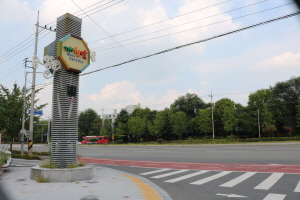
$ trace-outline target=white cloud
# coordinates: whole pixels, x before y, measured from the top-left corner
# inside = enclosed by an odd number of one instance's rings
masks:
[[[207,86],[211,83],[207,80],[205,81],[200,81],[200,85],[203,86]]]
[[[280,54],[282,55],[275,56],[262,62],[258,67],[260,68],[258,69],[269,70],[286,69],[290,68],[299,67],[300,63],[300,52],[298,53],[286,52],[284,53]]]

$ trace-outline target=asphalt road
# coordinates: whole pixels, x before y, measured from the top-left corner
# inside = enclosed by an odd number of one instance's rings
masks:
[[[257,145],[220,145],[198,146],[131,146],[89,145],[78,145],[78,154],[83,157],[117,159],[135,160],[158,161],[185,162],[218,163],[249,163],[272,164],[300,164],[300,143],[286,144],[288,143],[278,143],[280,144]],[[35,145],[33,151],[48,151],[50,146],[41,145]],[[20,149],[20,145],[14,145],[13,149]]]
[[[116,169],[141,176],[150,180],[166,191],[174,200],[180,200],[184,199],[188,200],[209,199],[237,199],[270,200],[300,200],[300,166],[297,174],[288,173],[233,171],[209,170],[195,170],[182,168],[178,169],[147,167],[124,166],[113,164],[104,166]],[[83,157],[107,159],[132,160],[141,161],[173,162],[210,163],[214,163],[218,164],[227,163],[270,164],[274,165],[281,164],[300,165],[300,143],[278,143],[280,144],[257,145],[218,145],[196,146],[115,146],[94,145],[88,146],[79,145],[78,149],[78,153]],[[49,147],[42,145],[41,146],[35,145],[33,151],[48,151]],[[14,145],[14,149],[20,149],[18,145]]]

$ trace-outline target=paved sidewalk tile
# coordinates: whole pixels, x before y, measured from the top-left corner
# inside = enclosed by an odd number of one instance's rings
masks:
[[[76,200],[105,200],[110,199],[114,200],[129,199],[137,200],[150,199],[145,197],[145,189],[143,192],[137,185],[137,181],[132,181],[133,178],[129,175],[120,171],[99,166],[95,166],[94,171],[94,177],[92,180],[84,181],[61,183],[57,182],[45,183],[38,183],[34,180],[30,180],[30,167],[11,167],[10,170],[0,177],[0,183],[7,195],[12,200],[36,200],[40,199],[45,200],[64,200],[69,199]],[[157,197],[157,199],[163,199],[157,191],[152,188],[150,192],[153,191]]]

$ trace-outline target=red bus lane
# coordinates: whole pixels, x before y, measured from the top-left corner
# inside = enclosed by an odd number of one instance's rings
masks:
[[[100,164],[109,165],[132,166],[137,167],[160,168],[177,169],[202,170],[219,171],[226,171],[249,172],[262,172],[295,173],[300,174],[300,165],[273,164],[258,164],[236,163],[203,163],[181,162],[172,162],[150,161],[128,160],[109,159],[93,158],[82,157],[78,160],[88,163]]]

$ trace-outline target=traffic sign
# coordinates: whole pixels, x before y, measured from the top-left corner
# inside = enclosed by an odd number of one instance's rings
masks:
[[[34,115],[43,115],[43,111],[41,110],[35,110],[34,113]],[[30,110],[28,110],[29,115],[30,114]]]

